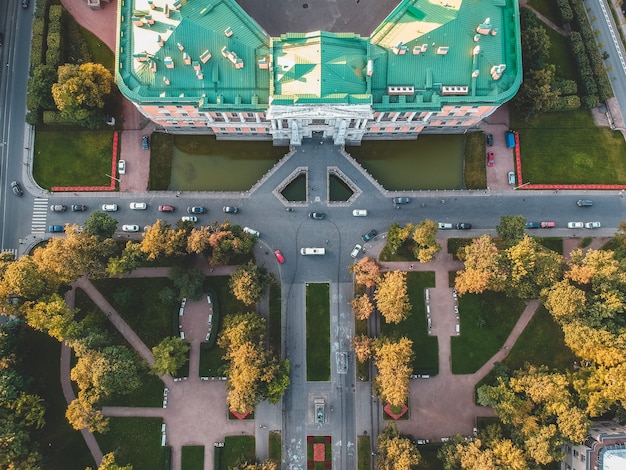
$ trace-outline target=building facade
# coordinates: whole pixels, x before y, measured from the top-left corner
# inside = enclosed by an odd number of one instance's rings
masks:
[[[169,132],[198,132],[215,134],[219,138],[272,140],[278,144],[298,145],[305,138],[317,135],[332,139],[337,145],[357,144],[364,139],[415,139],[420,133],[461,133],[473,128],[518,92],[522,76],[518,2],[514,0],[453,0],[438,2],[427,0],[403,0],[368,38],[351,33],[312,32],[283,34],[272,38],[233,0],[123,0],[118,3],[118,37],[116,51],[116,81],[121,91],[144,115]]]
[[[587,439],[581,444],[568,444],[564,446],[565,458],[561,465],[561,470],[626,470],[626,427],[611,421],[594,421],[592,425]]]

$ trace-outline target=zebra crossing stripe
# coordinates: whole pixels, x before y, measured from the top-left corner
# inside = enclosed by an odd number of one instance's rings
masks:
[[[45,233],[46,224],[48,212],[48,198],[35,198],[33,206],[33,212],[31,226],[31,233]]]

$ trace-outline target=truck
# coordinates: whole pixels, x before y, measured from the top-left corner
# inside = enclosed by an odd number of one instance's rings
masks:
[[[516,144],[515,140],[515,136],[514,132],[511,131],[507,131],[505,135],[505,140],[507,148],[515,148]]]

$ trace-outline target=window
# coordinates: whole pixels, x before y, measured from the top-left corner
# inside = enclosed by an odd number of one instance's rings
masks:
[[[585,462],[586,458],[585,459],[585,455],[581,454],[580,457],[581,462]]]
[[[578,451],[574,449],[573,452],[574,457],[578,457],[579,456],[579,452]]]

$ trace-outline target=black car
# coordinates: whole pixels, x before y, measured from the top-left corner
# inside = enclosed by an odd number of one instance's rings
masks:
[[[362,236],[362,240],[365,242],[367,242],[374,238],[377,234],[377,232],[376,230],[372,230]]]
[[[3,33],[0,33],[0,46],[4,45],[3,44]]]
[[[199,206],[192,206],[194,207],[189,207],[187,208],[187,212],[190,214],[203,214],[207,212],[206,208]]]
[[[23,192],[20,185],[17,181],[13,181],[11,184],[11,187],[14,194],[19,197],[23,195]]]
[[[486,141],[488,146],[493,146],[493,135],[491,134],[486,134]]]
[[[223,208],[223,212],[226,213],[234,213],[232,214],[238,213],[238,208],[233,206],[224,206]]]
[[[311,219],[320,220],[321,220],[325,218],[325,214],[323,213],[316,212],[312,212],[308,214]]]
[[[456,225],[456,229],[459,230],[467,230],[472,228],[472,225],[469,223],[457,223]]]
[[[526,222],[525,226],[526,226],[527,229],[534,229],[542,227],[540,222]]]
[[[392,200],[393,204],[406,204],[410,203],[411,199],[408,197],[394,197]]]
[[[87,208],[87,206],[83,204],[74,204],[76,205],[71,205],[71,210],[74,211],[85,211]]]

